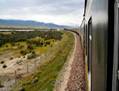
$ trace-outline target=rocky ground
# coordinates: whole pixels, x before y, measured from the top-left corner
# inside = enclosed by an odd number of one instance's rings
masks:
[[[61,72],[61,73],[58,78],[56,84],[54,91],[87,91],[86,79],[85,66],[84,56],[82,47],[81,42],[81,40],[79,36],[75,34],[74,33],[75,39],[75,43],[74,48],[72,52],[64,66],[64,67]]]
[[[66,91],[86,91],[87,90],[86,85],[86,79],[85,75],[86,77],[85,70],[85,64],[83,51],[80,38],[79,36],[75,36],[77,37],[77,42],[76,47],[77,51],[76,49],[75,54],[74,60],[71,67],[69,80],[68,81],[67,86],[65,90]]]

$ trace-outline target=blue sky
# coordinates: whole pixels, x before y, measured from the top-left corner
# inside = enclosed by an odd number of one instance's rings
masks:
[[[71,25],[75,26],[76,25],[80,25],[80,24],[82,20],[84,4],[84,0],[0,0],[0,18],[3,19],[15,19],[32,20],[44,22],[47,22],[59,24]]]

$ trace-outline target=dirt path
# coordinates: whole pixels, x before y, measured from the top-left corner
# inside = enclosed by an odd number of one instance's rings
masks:
[[[65,64],[63,69],[60,74],[56,82],[55,88],[54,91],[86,91],[86,82],[85,77],[86,79],[85,74],[85,66],[83,56],[83,51],[81,47],[81,42],[79,36],[78,36],[75,34],[74,33],[75,39],[75,43],[73,51],[71,55],[72,56],[69,56],[68,60]]]

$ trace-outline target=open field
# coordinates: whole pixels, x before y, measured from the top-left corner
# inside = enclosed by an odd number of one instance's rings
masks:
[[[57,78],[57,76],[59,73],[66,60],[69,53],[73,46],[73,43],[74,39],[72,34],[68,32],[50,32],[40,33],[40,35],[39,36],[37,31],[36,36],[35,35],[29,38],[27,37],[32,33],[28,33],[24,38],[23,34],[22,35],[24,40],[22,40],[18,38],[17,37],[21,36],[19,35],[16,37],[17,33],[5,32],[4,33],[0,33],[0,34],[4,35],[4,39],[6,38],[5,36],[12,35],[12,34],[18,39],[14,40],[8,40],[2,44],[1,43],[0,52],[0,61],[0,80],[1,86],[3,85],[2,89],[1,87],[0,89],[4,91],[8,91],[12,88],[13,91],[18,91],[19,89],[23,89],[26,91],[43,91],[47,90],[48,91],[52,91],[54,87],[55,81]],[[34,86],[35,86],[32,90],[30,88]],[[23,32],[21,33],[25,33],[26,32]],[[20,31],[19,34],[21,34]],[[13,41],[15,42],[10,42]]]
[[[73,43],[74,39],[72,34],[70,33],[65,33],[62,40],[58,43],[58,47],[55,48],[58,48],[54,50],[55,54],[51,59],[49,59],[44,63],[40,66],[39,66],[37,71],[33,74],[18,81],[18,83],[14,88],[13,87],[14,91],[16,91],[20,88],[23,87],[21,88],[26,90],[24,91],[53,91],[54,85],[56,80],[59,73],[62,68],[62,67],[67,59],[67,57],[69,53],[73,46]],[[33,81],[36,80],[35,82]]]

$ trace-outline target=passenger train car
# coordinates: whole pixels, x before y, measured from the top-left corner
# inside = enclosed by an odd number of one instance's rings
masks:
[[[85,0],[84,18],[81,25],[81,29],[84,33],[84,40],[85,46],[84,44],[85,52],[85,56],[86,61],[88,64],[88,77],[89,91],[119,91],[119,15],[119,0]]]

